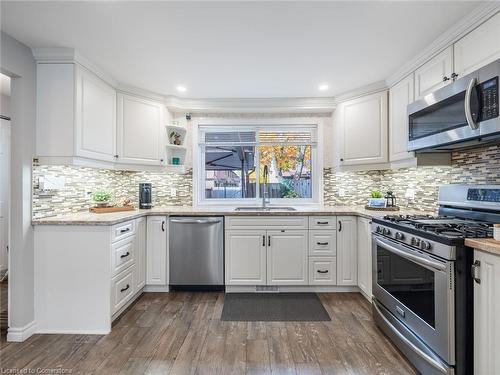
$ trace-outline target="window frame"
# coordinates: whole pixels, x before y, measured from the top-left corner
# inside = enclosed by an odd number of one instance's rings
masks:
[[[216,119],[200,119],[193,128],[193,141],[192,145],[193,165],[193,206],[223,206],[227,207],[244,206],[261,206],[262,197],[258,197],[260,189],[256,188],[256,198],[233,199],[225,198],[220,199],[214,198],[209,199],[205,198],[205,154],[202,143],[205,129],[224,131],[233,130],[260,130],[264,129],[275,130],[282,128],[289,129],[314,128],[316,133],[316,142],[311,145],[312,175],[312,198],[272,198],[269,205],[286,206],[320,206],[323,202],[323,151],[322,146],[323,132],[321,120],[314,118],[303,118],[293,119],[287,118],[265,119]],[[257,161],[261,161],[258,146],[256,146],[255,154]],[[260,176],[259,162],[257,162],[256,169],[257,176]]]

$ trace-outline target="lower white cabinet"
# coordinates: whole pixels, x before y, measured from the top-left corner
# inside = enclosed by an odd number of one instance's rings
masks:
[[[147,238],[147,221],[145,217],[137,219],[136,225],[136,232],[134,240],[134,246],[136,262],[135,273],[135,285],[137,291],[141,290],[146,284],[146,260]]]
[[[166,216],[149,216],[147,219],[147,261],[146,284],[151,285],[167,285],[167,231]]]
[[[308,235],[307,230],[274,230],[272,231],[267,231],[267,285],[308,285]]]
[[[225,232],[225,281],[226,285],[266,285],[266,253],[267,239],[265,230],[231,230]]]
[[[336,257],[309,257],[309,285],[336,285]]]
[[[350,286],[357,285],[357,217],[353,216],[338,216],[337,231],[337,285],[348,285]]]
[[[366,218],[358,218],[357,237],[357,255],[358,285],[359,287],[367,298],[371,299],[372,295],[372,261],[371,226],[371,220]]]
[[[134,274],[135,266],[133,265],[123,272],[112,279],[111,296],[111,310],[113,315],[120,310],[130,299],[134,295],[136,291],[134,280]]]
[[[500,256],[484,252],[478,250],[474,250],[474,260],[476,265],[476,276],[480,282],[474,282],[474,374],[483,375],[487,375],[500,374],[500,321],[498,315],[500,308]]]

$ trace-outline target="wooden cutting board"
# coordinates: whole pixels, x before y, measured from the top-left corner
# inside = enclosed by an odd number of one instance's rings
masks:
[[[127,211],[133,211],[135,207],[131,206],[114,206],[112,207],[92,207],[88,210],[93,213],[109,213]]]

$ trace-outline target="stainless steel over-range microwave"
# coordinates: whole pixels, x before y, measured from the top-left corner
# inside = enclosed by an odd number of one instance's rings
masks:
[[[500,140],[499,91],[500,58],[486,66],[457,80],[450,84],[408,105],[409,127],[409,142],[408,147],[409,151],[428,150],[445,150],[493,140]]]

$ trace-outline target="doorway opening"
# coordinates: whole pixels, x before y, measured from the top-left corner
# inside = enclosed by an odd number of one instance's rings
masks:
[[[0,333],[3,339],[6,336],[8,327],[8,283],[9,261],[10,227],[10,176],[11,154],[11,136],[10,83],[10,77],[0,73]]]

